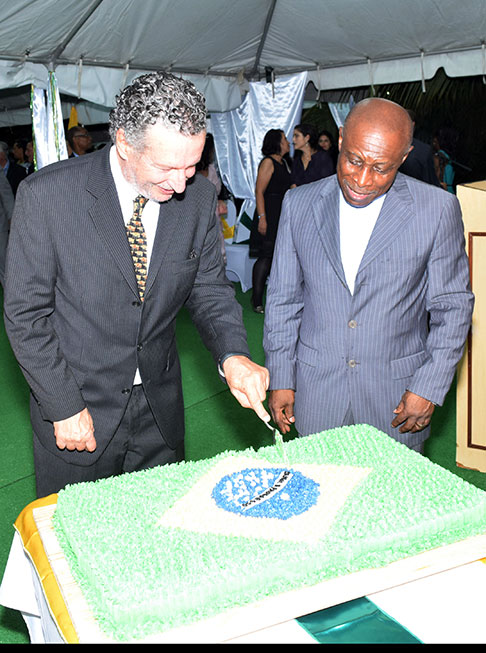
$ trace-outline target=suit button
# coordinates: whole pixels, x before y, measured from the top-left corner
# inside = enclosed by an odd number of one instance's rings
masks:
[[[132,306],[137,307],[141,306],[141,301],[136,300],[132,302]]]
[[[354,360],[349,360],[348,362],[348,366],[352,368],[354,368],[357,364],[358,363]]]
[[[143,348],[143,344],[138,344],[137,347],[137,351],[141,351]]]
[[[348,327],[352,329],[356,328],[357,326],[357,322],[354,320],[350,320],[348,323]]]
[[[129,394],[130,392],[130,388],[126,388],[121,391],[123,395],[124,394]]]

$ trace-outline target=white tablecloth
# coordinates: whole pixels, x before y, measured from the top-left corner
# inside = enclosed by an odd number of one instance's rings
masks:
[[[368,598],[384,612],[394,619],[424,643],[486,643],[486,562],[477,561],[450,570],[369,595]],[[49,611],[33,565],[23,549],[20,537],[15,534],[0,590],[0,604],[21,612],[27,625],[32,643],[58,643],[62,641]],[[233,643],[315,643],[314,639],[294,620],[234,639]]]
[[[19,533],[15,533],[0,589],[0,604],[4,606],[21,612],[28,629],[31,643],[62,643],[63,640],[51,615],[35,569],[28,556],[24,551]]]
[[[244,293],[252,287],[252,271],[255,260],[249,258],[249,248],[247,244],[225,244],[227,261],[226,268],[226,273],[228,278],[233,281],[240,282]]]

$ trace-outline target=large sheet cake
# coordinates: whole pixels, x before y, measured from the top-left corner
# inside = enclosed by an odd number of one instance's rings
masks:
[[[99,481],[69,486],[59,494],[53,519],[54,531],[73,575],[103,633],[117,642],[143,639],[302,588],[310,587],[364,570],[381,568],[403,559],[486,533],[486,493],[471,485],[371,427],[362,425],[336,429],[285,443],[284,448],[273,446],[221,454],[211,459],[177,464]]]

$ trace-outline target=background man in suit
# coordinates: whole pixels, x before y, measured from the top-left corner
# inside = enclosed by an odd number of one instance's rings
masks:
[[[4,141],[0,141],[0,170],[6,177],[12,189],[14,197],[16,196],[17,190],[20,183],[26,176],[26,169],[19,165],[12,159],[9,156],[9,150],[8,146]]]
[[[92,146],[92,140],[91,136],[86,128],[80,125],[76,125],[69,129],[66,134],[66,140],[71,150],[70,156],[75,157],[84,155],[90,151]]]
[[[268,384],[268,371],[250,360],[240,308],[225,274],[221,253],[214,186],[202,176],[193,176],[205,142],[206,113],[204,99],[191,83],[166,73],[143,75],[122,91],[110,118],[113,147],[45,167],[21,183],[14,213],[7,259],[5,320],[10,342],[30,386],[37,491],[40,496],[57,491],[67,483],[95,479],[183,459],[184,419],[180,366],[174,337],[177,312],[185,305],[232,391],[243,406],[253,408],[262,419],[271,419],[262,404]],[[140,249],[132,253],[129,241],[138,241]],[[135,238],[133,228],[142,230]]]
[[[434,153],[431,146],[418,139],[414,136],[412,142],[413,147],[405,160],[399,168],[399,172],[436,186],[440,186],[439,180],[435,170],[434,159]],[[411,110],[407,110],[412,121],[415,132],[415,114]]]
[[[463,223],[457,198],[439,189],[396,172],[411,149],[412,122],[404,109],[384,99],[370,99],[356,104],[340,133],[337,175],[286,193],[267,296],[264,345],[271,381],[268,405],[279,428],[286,433],[293,422],[301,436],[351,423],[369,423],[420,452],[427,436],[434,405],[441,404],[449,388],[470,325],[474,298],[469,288],[468,264],[464,249]]]
[[[5,267],[5,263],[10,224],[14,206],[14,197],[12,189],[5,176],[0,173],[0,284],[4,287]]]

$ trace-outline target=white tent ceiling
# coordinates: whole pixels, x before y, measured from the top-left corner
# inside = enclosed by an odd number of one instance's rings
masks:
[[[47,67],[54,69],[62,93],[87,100],[93,123],[112,105],[119,89],[143,71],[166,69],[192,79],[207,96],[209,111],[224,111],[238,107],[249,80],[265,78],[265,68],[272,68],[276,76],[305,71],[318,90],[332,89],[430,79],[441,66],[450,77],[486,74],[486,0],[295,0],[0,0],[0,89],[22,88],[32,83],[45,88],[47,80]],[[4,117],[0,125],[13,118],[13,112],[6,111],[5,90],[0,96]]]

